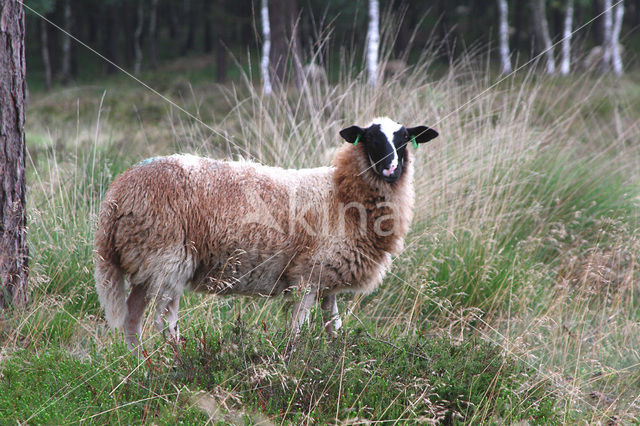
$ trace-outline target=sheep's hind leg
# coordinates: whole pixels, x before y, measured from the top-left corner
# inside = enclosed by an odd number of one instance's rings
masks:
[[[141,333],[143,313],[147,304],[146,289],[145,285],[133,285],[130,293],[127,299],[127,312],[124,325],[125,339],[130,349],[135,350],[141,347],[140,337]]]
[[[337,335],[337,330],[341,327],[342,323],[339,314],[337,304],[336,295],[332,294],[323,297],[321,305],[323,312],[323,319],[326,331],[329,336],[334,337]]]
[[[311,308],[316,301],[317,295],[315,292],[310,292],[305,294],[301,301],[297,302],[293,305],[292,314],[292,323],[291,325],[293,334],[296,335],[299,333],[300,329],[307,321],[309,317],[309,313]]]

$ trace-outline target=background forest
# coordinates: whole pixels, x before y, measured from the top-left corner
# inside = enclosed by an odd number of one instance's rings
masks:
[[[29,80],[34,85],[95,79],[99,75],[116,74],[116,68],[77,43],[73,42],[61,31],[36,15],[41,14],[122,67],[137,74],[143,70],[154,70],[185,57],[199,56],[201,71],[206,71],[208,80],[220,83],[239,78],[242,70],[248,68],[247,56],[251,55],[254,68],[258,65],[263,33],[259,1],[147,0],[89,0],[85,1],[59,0],[32,0],[27,3],[27,43],[30,75]],[[507,31],[512,61],[522,64],[566,36],[568,10],[571,16],[569,31],[581,28],[571,39],[570,57],[574,69],[587,69],[595,65],[599,57],[594,47],[606,46],[612,28],[607,28],[605,11],[616,14],[615,6],[620,4],[624,10],[619,30],[627,67],[635,66],[639,49],[640,1],[581,0],[455,1],[397,1],[379,2],[385,57],[389,60],[400,60],[408,64],[416,61],[428,49],[437,64],[445,67],[465,53],[492,51],[493,59],[498,60],[502,3],[507,6]],[[344,61],[357,67],[362,66],[369,17],[367,0],[268,0],[269,18],[272,30],[272,62],[294,50],[302,64],[315,63],[327,69],[331,78],[335,77]],[[555,47],[556,60],[560,60],[561,46]]]
[[[3,310],[0,319],[0,423],[41,424],[107,423],[124,424],[357,424],[374,423],[637,424],[640,420],[640,150],[639,1],[602,0],[458,1],[179,0],[26,0],[26,36],[28,99],[26,114],[28,234],[30,255],[27,305]],[[341,295],[338,302],[344,325],[336,339],[326,337],[317,311],[292,348],[288,325],[292,300],[184,295],[179,316],[184,339],[176,346],[155,332],[150,317],[144,324],[145,360],[130,354],[122,335],[108,330],[93,285],[93,241],[99,204],[115,176],[147,157],[182,152],[221,158],[248,157],[269,165],[300,168],[328,165],[343,127],[364,124],[382,114],[410,126],[429,125],[441,134],[416,152],[416,208],[410,234],[380,288],[368,296]]]

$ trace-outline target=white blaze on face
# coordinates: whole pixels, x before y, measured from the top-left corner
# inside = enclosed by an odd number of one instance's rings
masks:
[[[370,126],[376,124],[380,125],[381,132],[385,135],[387,142],[390,146],[393,156],[389,169],[392,168],[396,168],[398,164],[398,157],[396,148],[393,142],[394,133],[402,128],[402,125],[386,117],[380,117],[375,119],[371,122]],[[383,174],[385,172],[383,169]]]

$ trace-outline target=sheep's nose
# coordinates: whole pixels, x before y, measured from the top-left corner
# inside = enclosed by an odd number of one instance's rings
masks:
[[[396,169],[396,167],[395,165],[391,165],[389,168],[385,169],[382,171],[383,175],[387,177],[391,176]]]

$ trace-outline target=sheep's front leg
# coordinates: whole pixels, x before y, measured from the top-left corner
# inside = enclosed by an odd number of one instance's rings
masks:
[[[323,319],[326,331],[329,336],[334,337],[337,335],[336,331],[341,327],[342,323],[339,314],[337,304],[336,295],[332,294],[323,297],[321,306],[323,311]]]
[[[310,292],[305,294],[301,301],[297,302],[293,305],[292,314],[292,331],[294,335],[298,334],[302,326],[308,319],[310,310],[316,300],[317,296],[316,292]]]
[[[168,304],[167,309],[167,317],[169,329],[169,335],[175,342],[179,342],[180,335],[178,325],[178,314],[180,295],[175,295]]]
[[[171,296],[167,295],[159,296],[158,298],[155,317],[155,325],[158,332],[163,334],[167,333],[169,338],[176,342],[179,340],[179,332],[177,323],[178,321],[178,312],[180,296],[176,295]],[[168,328],[165,328],[165,319],[168,323]]]

